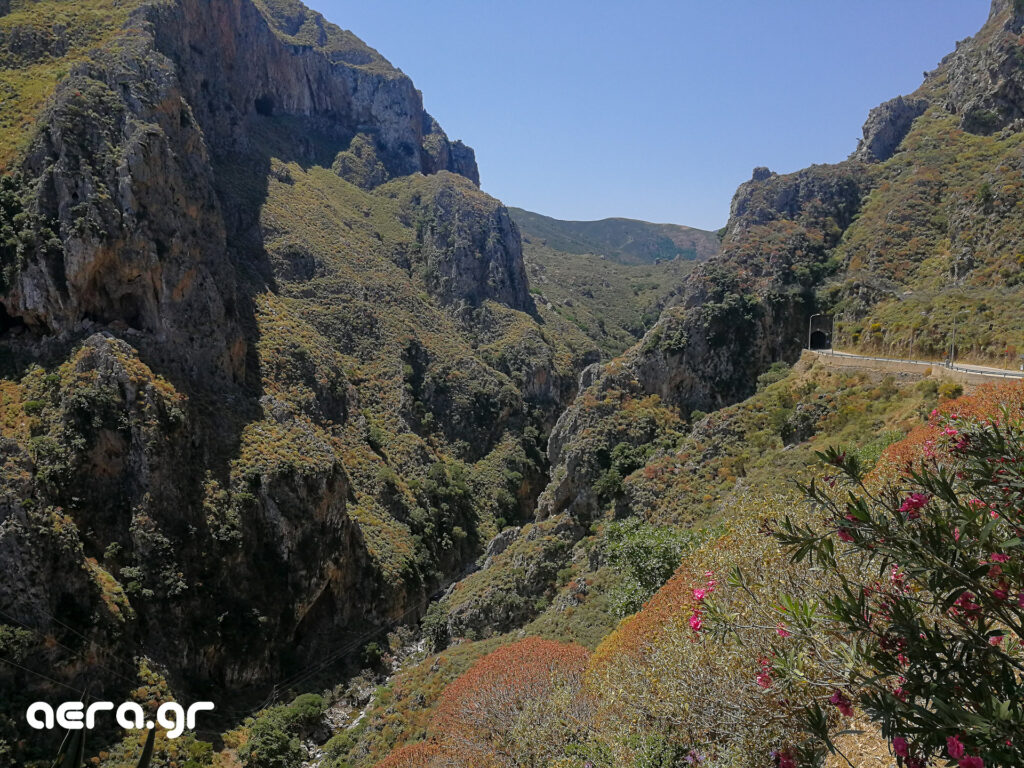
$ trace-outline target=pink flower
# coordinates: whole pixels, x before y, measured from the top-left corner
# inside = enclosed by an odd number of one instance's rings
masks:
[[[946,738],[947,750],[950,757],[955,760],[959,759],[965,755],[965,747],[956,735]]]
[[[916,519],[920,517],[920,510],[930,502],[930,496],[919,493],[911,493],[904,501],[899,511],[908,513],[908,519]]]
[[[933,409],[930,414],[930,418],[936,418],[939,414],[939,413],[938,409]]]
[[[704,600],[706,596],[707,592],[705,589],[699,588],[693,589],[693,596],[695,600],[699,602]]]
[[[904,737],[898,736],[893,739],[892,745],[894,754],[900,757],[906,758],[909,757],[909,749],[907,740]]]
[[[756,677],[756,681],[759,686],[766,689],[772,685],[772,680],[770,675],[767,670],[762,670]]]
[[[959,768],[985,768],[984,760],[980,757],[974,756],[968,756],[960,759],[958,763]]]
[[[783,751],[777,755],[778,759],[778,768],[796,768],[796,764],[795,760],[788,751]]]
[[[969,591],[966,591],[957,598],[951,611],[955,615],[961,611],[968,616],[976,615],[980,609],[980,605],[974,602],[974,594]]]
[[[994,635],[989,638],[989,644],[994,647],[998,647],[1001,646],[1004,639],[1004,635]]]
[[[842,715],[846,717],[851,717],[853,713],[852,703],[850,701],[844,694],[837,690],[836,690],[830,698],[829,701],[838,708]]]
[[[1009,561],[1010,557],[1005,554],[995,553],[991,555],[990,561],[994,563],[1005,563]]]
[[[702,629],[703,625],[702,617],[699,612],[694,612],[691,616],[689,620],[689,624],[691,628],[694,632],[698,632]]]
[[[902,588],[905,577],[906,576],[899,571],[899,566],[895,564],[891,566],[890,573],[890,581],[896,588]]]
[[[849,543],[854,541],[853,537],[849,530],[845,528],[840,528],[837,534],[841,541]]]
[[[784,638],[790,637],[791,633],[787,631],[785,624],[780,621],[777,626],[777,633],[779,637]]]
[[[1009,586],[1005,580],[1003,580],[998,584],[996,589],[993,590],[992,594],[995,599],[1002,601],[1006,601],[1009,596]]]
[[[958,434],[958,430],[951,427],[947,427],[947,428],[943,430],[942,434],[949,436],[954,436]]]

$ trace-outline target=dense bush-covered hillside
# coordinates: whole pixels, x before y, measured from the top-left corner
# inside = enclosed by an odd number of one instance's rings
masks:
[[[213,698],[217,714],[183,741],[157,740],[157,759],[168,765],[261,768],[408,766],[770,766],[785,768],[854,756],[920,767],[937,760],[967,768],[1020,765],[1019,500],[1020,386],[962,394],[950,380],[835,372],[800,356],[811,316],[833,314],[835,344],[894,355],[941,356],[957,334],[957,355],[1011,365],[1024,345],[1018,190],[1024,95],[1021,4],[995,0],[987,25],[930,73],[920,91],[874,109],[850,160],[781,176],[761,167],[737,192],[724,236],[614,219],[591,227],[512,212],[481,191],[473,150],[443,133],[410,80],[355,37],[292,0],[0,1],[0,766],[49,765],[61,734],[28,732],[21,716],[28,701],[77,693],[152,707],[171,699]],[[109,726],[89,734],[92,763],[120,768],[138,757],[142,739]]]
[[[789,477],[820,482],[809,500],[796,485],[780,485],[777,468],[735,480],[716,521],[674,553],[675,573],[638,612],[625,620],[597,646],[583,673],[553,655],[545,688],[511,686],[518,709],[495,727],[485,756],[466,761],[463,721],[446,704],[485,668],[530,663],[545,656],[529,654],[515,662],[515,642],[496,655],[489,642],[469,644],[488,655],[439,697],[426,686],[415,688],[428,698],[410,697],[405,685],[417,678],[419,668],[444,669],[447,654],[431,657],[400,677],[402,690],[360,733],[371,742],[424,734],[444,765],[644,766],[686,764],[687,759],[714,766],[811,765],[836,750],[829,765],[845,764],[843,755],[872,765],[892,754],[911,766],[913,760],[979,758],[961,765],[1016,765],[1021,755],[1012,735],[1020,723],[1020,683],[1012,671],[1019,662],[1017,518],[1021,515],[1017,470],[1024,386],[995,384],[966,398],[943,401],[928,414],[930,387],[883,384],[892,394],[866,393],[893,435],[879,441],[877,421],[854,419],[839,430],[823,412],[812,447],[840,446],[825,457],[869,474],[855,497],[879,504],[879,518],[860,517],[858,501],[834,518],[824,500],[844,501],[834,468],[809,463],[809,447],[801,446]],[[978,690],[979,701],[951,687],[961,673],[960,657],[943,653],[956,645],[958,634],[980,636],[973,674],[994,674],[1001,663],[1006,672]],[[932,595],[940,570],[923,552],[941,544],[930,535],[941,532],[950,556],[961,560],[979,586]],[[735,418],[748,419],[786,391],[805,389],[821,375],[812,370],[785,378],[737,409]],[[846,625],[829,600],[862,600],[861,587],[878,617],[862,626],[855,607]],[[933,634],[902,640],[904,611],[912,608]],[[807,534],[823,548],[814,562],[793,559],[798,537]],[[907,548],[898,560],[896,525],[905,530]],[[417,765],[399,751],[385,765]],[[984,693],[998,678],[1007,687],[994,698]],[[958,468],[961,482],[944,491],[945,478]],[[948,518],[939,505],[951,504],[961,518]],[[428,720],[418,713],[425,704],[439,712]],[[889,527],[884,537],[867,529],[875,523]],[[991,478],[993,459],[1008,468]],[[915,421],[922,423],[901,440],[902,429]],[[864,571],[863,557],[882,564]],[[546,633],[540,622],[525,630]],[[634,563],[652,554],[633,552]],[[883,553],[872,544],[893,543]]]
[[[716,256],[720,246],[718,234],[681,226],[657,224],[625,219],[610,219],[588,222],[562,221],[512,207],[510,213],[522,231],[524,255],[532,291],[537,302],[576,326],[608,356],[618,355],[634,344],[657,320],[661,312],[682,292],[685,279],[695,264]]]
[[[538,305],[574,325],[597,345],[606,358],[617,356],[636,343],[658,319],[662,311],[678,294],[695,265],[693,261],[679,259],[644,265],[623,265],[599,254],[575,254],[556,250],[524,234],[523,251],[532,293]]]

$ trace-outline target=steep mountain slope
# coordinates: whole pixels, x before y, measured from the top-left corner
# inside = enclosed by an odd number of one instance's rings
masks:
[[[47,755],[46,736],[24,740],[19,712],[27,700],[56,697],[64,684],[116,701],[151,690],[139,682],[166,675],[162,696],[204,692],[231,719],[245,710],[245,690],[263,698],[274,680],[378,627],[415,619],[434,590],[458,574],[501,527],[530,514],[545,477],[544,436],[574,392],[578,370],[599,353],[580,331],[530,298],[517,228],[503,205],[480,191],[472,150],[449,139],[426,112],[411,80],[354,37],[290,0],[15,2],[0,17],[4,135],[0,189],[0,454],[0,621],[1,735],[13,765]]]
[[[834,314],[834,343],[843,347],[940,357],[951,345],[956,327],[957,354],[1004,362],[1013,361],[1024,344],[1023,265],[1017,255],[1022,237],[1015,183],[1024,124],[1017,120],[1024,67],[1020,38],[1024,17],[1013,3],[995,0],[986,26],[943,61],[913,98],[895,100],[871,112],[860,147],[848,161],[781,176],[761,167],[735,194],[720,256],[698,267],[687,281],[678,303],[667,309],[642,342],[608,365],[589,368],[581,379],[582,394],[560,419],[548,447],[554,476],[540,503],[540,514],[554,514],[566,509],[592,515],[599,507],[591,486],[606,468],[612,445],[598,435],[609,434],[625,402],[651,397],[683,413],[712,410],[751,393],[758,374],[776,360],[792,360],[806,343],[809,319],[816,313]],[[628,442],[639,445],[655,437],[649,431],[633,430]]]
[[[541,242],[550,248],[564,253],[600,255],[624,265],[649,264],[662,260],[684,259],[702,261],[715,255],[720,247],[717,233],[674,224],[658,224],[623,218],[613,218],[594,221],[567,221],[555,219],[518,208],[510,208],[510,213],[520,228],[525,240]]]
[[[869,429],[903,423],[929,393],[909,392],[900,403],[887,383],[799,378],[707,418],[705,413],[754,396],[760,375],[780,360],[796,360],[812,314],[835,311],[837,339],[867,349],[943,350],[956,332],[978,358],[1007,359],[1022,337],[1017,185],[1022,107],[1019,4],[996,0],[984,30],[941,64],[917,94],[874,110],[851,160],[781,176],[761,168],[736,194],[721,251],[673,286],[687,260],[622,268],[647,271],[613,330],[598,326],[598,303],[622,300],[618,288],[578,286],[584,313],[570,312],[577,286],[556,275],[579,248],[644,262],[665,243],[615,221],[589,234],[533,218],[551,231],[526,261],[513,214],[480,190],[472,151],[443,134],[408,78],[359,41],[291,0],[14,0],[0,4],[0,164],[0,565],[0,758],[15,766],[50,756],[45,738],[26,739],[20,713],[30,699],[63,699],[61,685],[114,700],[205,694],[218,702],[225,725],[234,725],[283,678],[282,690],[300,692],[333,661],[354,660],[371,632],[420,617],[431,597],[445,591],[425,623],[432,641],[516,630],[568,632],[592,646],[610,625],[609,572],[589,583],[563,580],[590,567],[586,535],[606,517],[639,513],[662,534],[723,511],[747,471],[768,481],[789,440],[846,426],[842,410],[883,408]],[[593,364],[647,327],[644,313],[667,306],[642,340],[608,363]],[[566,627],[570,608],[603,598],[590,628]],[[359,756],[363,765],[392,741],[384,711],[381,740]],[[745,439],[766,455],[734,450]]]
[[[430,638],[449,634],[458,640],[445,650],[411,660],[390,685],[379,691],[368,716],[350,732],[352,745],[345,756],[353,766],[373,766],[395,745],[423,737],[446,738],[448,725],[434,715],[443,690],[477,659],[525,634],[599,649],[606,661],[622,657],[618,645],[624,632],[639,645],[658,639],[648,631],[632,631],[637,612],[680,562],[699,562],[699,572],[715,567],[723,584],[732,565],[751,568],[757,563],[729,559],[739,552],[779,558],[757,525],[766,512],[794,502],[788,488],[779,488],[779,477],[806,479],[816,451],[831,445],[854,446],[865,465],[873,465],[887,446],[918,425],[939,400],[933,388],[911,381],[898,382],[878,376],[830,372],[808,358],[790,369],[781,366],[763,377],[756,395],[700,419],[687,434],[676,421],[674,434],[665,431],[661,442],[647,446],[642,466],[601,487],[605,502],[614,506],[622,520],[602,519],[588,527],[578,526],[579,542],[572,541],[566,515],[527,526],[480,570],[463,581],[432,610],[426,625]],[[714,702],[704,700],[700,687],[685,688],[668,697],[637,670],[636,684],[646,690],[644,707],[682,712],[684,707],[711,709],[748,689],[743,683]],[[637,616],[652,612],[688,631],[688,601],[676,591],[661,606],[649,604]],[[657,404],[634,405],[633,419],[657,417]],[[685,646],[672,649],[679,659],[689,654],[693,641],[684,635]],[[605,720],[588,721],[592,732],[605,733]],[[554,750],[563,746],[560,735],[545,734]],[[520,756],[526,747],[519,741],[511,752]],[[723,691],[736,679],[724,678]],[[678,533],[683,525],[695,531]]]

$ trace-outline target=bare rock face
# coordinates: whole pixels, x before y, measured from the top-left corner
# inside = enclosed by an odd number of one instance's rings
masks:
[[[418,230],[420,245],[419,257],[425,268],[428,289],[445,303],[476,306],[489,299],[530,313],[534,308],[525,269],[519,232],[508,211],[500,202],[471,188],[466,181],[442,173],[428,194],[417,197],[409,214],[422,222]]]
[[[183,370],[206,368],[228,378],[241,375],[239,335],[230,318],[233,284],[226,255],[225,231],[203,136],[166,61],[146,48],[144,40],[134,38],[118,51],[100,55],[98,61],[80,66],[61,84],[29,152],[19,168],[23,196],[36,220],[49,226],[47,247],[34,250],[17,270],[8,270],[10,283],[0,302],[9,323],[19,323],[39,333],[62,335],[75,332],[86,323],[113,324],[149,334]],[[217,338],[209,338],[208,327],[225,329]]]
[[[308,659],[358,622],[374,623],[420,595],[384,582],[348,506],[355,494],[338,442],[358,403],[339,363],[312,364],[304,346],[273,371],[261,366],[255,301],[276,289],[259,219],[270,179],[292,160],[331,168],[368,190],[392,182],[430,189],[409,210],[423,221],[417,253],[430,274],[429,291],[452,308],[499,301],[514,309],[531,310],[518,232],[503,205],[481,193],[473,150],[447,137],[425,110],[412,81],[361,42],[295,3],[279,17],[254,0],[162,0],[141,3],[113,44],[73,66],[40,116],[32,141],[0,180],[0,363],[26,387],[40,387],[25,413],[36,432],[0,441],[0,562],[11,579],[0,580],[0,609],[44,630],[59,613],[84,635],[130,659],[141,647],[176,674],[228,687],[259,683],[281,671],[283,647]],[[468,412],[494,406],[478,449],[493,444],[510,415],[524,410],[504,376],[487,367],[493,385]],[[59,29],[0,39],[0,58],[59,56],[65,41]],[[303,408],[293,404],[267,384],[274,377],[297,376],[310,395]],[[26,383],[25,370],[42,359],[47,385]],[[295,277],[311,277],[312,259],[295,259]],[[17,680],[3,675],[0,689],[18,688]],[[252,449],[238,469],[243,438]]]
[[[1021,58],[1019,38],[1024,25],[1024,10],[1016,0],[993,0],[989,19],[982,31],[977,35],[960,44],[955,52],[945,58],[936,74],[948,82],[948,91],[945,107],[954,114],[959,115],[963,129],[971,133],[990,134],[1003,129],[1024,118],[1024,65]]]
[[[930,103],[925,99],[904,98],[900,96],[871,110],[863,129],[863,137],[852,157],[865,162],[883,162],[892,156],[909,132],[915,119],[924,113]]]
[[[379,155],[390,177],[447,170],[463,173],[476,183],[480,180],[472,153],[451,144],[438,124],[423,109],[422,98],[410,79],[357,39],[325,22],[319,15],[300,7],[301,18],[269,15],[268,19],[252,0],[181,0],[177,3],[156,5],[146,13],[153,26],[156,47],[175,63],[184,91],[215,153],[246,151],[253,122],[260,117],[289,117],[333,140],[347,144],[358,132],[372,135]],[[292,35],[312,24],[318,31],[312,38],[292,39]]]
[[[859,208],[866,180],[862,171],[854,165],[821,166],[807,168],[792,174],[780,175],[763,168],[755,169],[751,180],[739,186],[731,204],[730,217],[727,227],[727,235],[734,247],[748,229],[784,220],[803,220],[810,214],[818,219],[831,218],[842,228],[848,225]]]
[[[233,263],[243,251],[253,251],[253,210],[259,205],[260,189],[218,182],[214,169],[221,161],[259,166],[278,133],[287,141],[274,148],[286,157],[310,159],[327,147],[368,157],[362,186],[374,186],[396,176],[451,170],[478,184],[479,176],[472,150],[449,139],[423,108],[421,96],[408,78],[359,41],[313,15],[300,21],[319,23],[320,36],[301,44],[288,37],[290,19],[268,19],[251,0],[181,0],[141,6],[119,45],[97,52],[62,82],[28,154],[18,169],[19,194],[39,225],[26,236],[40,243],[23,261],[3,265],[7,284],[0,287],[0,327],[23,326],[40,335],[70,336],[95,323],[144,333],[167,365],[190,375],[211,375],[229,381],[243,380],[247,346],[237,313],[240,296]],[[478,277],[493,282],[492,293],[523,307],[528,297],[515,243],[499,268],[444,277],[463,284]],[[438,233],[438,251],[453,245],[445,233]],[[509,222],[500,223],[509,242],[515,239]],[[437,201],[439,205],[459,205],[454,197]]]

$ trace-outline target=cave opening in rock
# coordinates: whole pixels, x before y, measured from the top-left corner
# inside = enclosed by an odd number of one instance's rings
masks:
[[[254,105],[257,113],[264,116],[272,116],[274,113],[274,101],[272,97],[268,95],[264,95],[255,99]]]
[[[26,328],[27,326],[21,318],[10,315],[5,306],[0,302],[0,336],[4,335],[8,332],[15,329]]]

